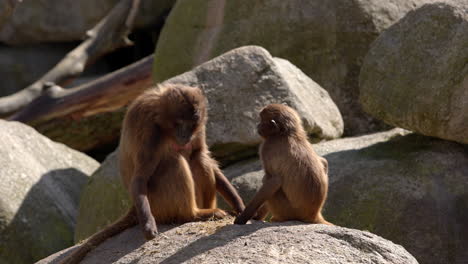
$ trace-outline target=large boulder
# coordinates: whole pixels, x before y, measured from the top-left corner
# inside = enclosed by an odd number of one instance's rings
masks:
[[[313,225],[296,222],[290,222],[274,224],[257,222],[241,226],[232,224],[233,218],[219,221],[189,223],[179,226],[161,226],[160,230],[163,235],[146,243],[141,231],[138,227],[129,229],[105,242],[89,253],[82,262],[83,264],[100,263],[236,263],[371,263],[413,264],[418,263],[404,248],[380,237],[370,233],[341,227],[335,227],[323,225]],[[56,263],[74,249],[69,248],[40,261],[36,264]]]
[[[247,46],[232,50],[197,67],[190,71],[170,79],[167,83],[180,83],[203,88],[209,103],[209,120],[207,126],[207,141],[218,156],[225,157],[230,156],[252,146],[258,145],[261,140],[256,129],[259,119],[258,114],[261,108],[271,103],[285,103],[297,110],[303,121],[305,130],[314,139],[331,139],[340,137],[343,132],[343,121],[339,111],[327,92],[296,67],[284,59],[274,58],[263,48],[256,46]]]
[[[272,0],[254,4],[249,1],[202,0],[181,0],[176,3],[169,16],[159,38],[155,52],[154,69],[154,77],[156,81],[162,81],[191,69],[195,66],[234,48],[246,45],[259,45],[270,51],[273,56],[289,60],[328,91],[343,115],[346,135],[353,135],[381,129],[385,126],[362,111],[359,101],[358,77],[363,58],[368,51],[371,43],[381,31],[400,19],[409,11],[432,0],[395,0],[387,1],[365,0]]]
[[[468,1],[462,0],[455,0],[425,5],[415,11],[409,13],[400,21],[386,30],[382,34],[374,43],[364,62],[360,76],[361,90],[360,98],[365,110],[374,116],[392,125],[403,127],[422,134],[468,144]]]
[[[329,194],[324,213],[325,218],[335,224],[353,228],[368,230],[402,245],[422,263],[465,263],[468,259],[466,248],[468,248],[468,188],[468,146],[418,135],[401,129],[394,129],[389,131],[353,138],[339,139],[314,145],[314,149],[328,160],[330,183]],[[261,185],[261,179],[264,173],[258,159],[241,164],[236,164],[225,169],[225,173],[247,203]]]
[[[45,45],[40,45],[16,47],[0,46],[0,78],[3,82],[0,86],[0,96],[3,96],[11,94],[31,84],[39,78],[49,70],[69,52],[74,47],[71,45],[62,44],[58,45]]]
[[[98,166],[97,162],[83,154],[51,141],[38,133],[34,129],[16,122],[0,121],[0,186],[0,264],[21,263],[31,263],[73,244],[73,236],[77,213],[80,194],[89,176]]]
[[[99,1],[87,0],[34,0],[32,1],[23,1],[18,5],[9,19],[0,29],[0,41],[12,45],[51,42],[66,42],[80,40],[85,36],[85,32],[95,26],[99,20],[105,16],[112,7],[121,0],[103,0]],[[145,27],[162,21],[164,17],[168,12],[176,0],[164,0],[158,1],[146,0],[142,0],[140,6],[139,12],[136,18],[135,25],[138,27]]]

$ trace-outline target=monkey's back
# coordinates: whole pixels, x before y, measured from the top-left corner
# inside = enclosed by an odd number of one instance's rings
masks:
[[[328,177],[319,156],[315,153],[309,142],[299,141],[295,139],[287,138],[282,140],[267,140],[261,145],[260,152],[263,166],[267,175],[278,176],[282,178],[282,184],[280,189],[267,203],[268,207],[273,215],[274,218],[282,220],[299,220],[303,221],[312,220],[317,213],[317,209],[322,207],[325,200],[328,187]]]

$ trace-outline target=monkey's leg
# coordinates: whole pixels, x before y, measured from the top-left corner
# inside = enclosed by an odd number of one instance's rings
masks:
[[[192,174],[191,168],[192,169],[184,158],[180,158],[179,161],[181,166],[176,174],[168,173],[166,174],[170,176],[166,181],[166,186],[162,189],[166,192],[165,194],[166,200],[163,202],[169,206],[176,206],[179,216],[180,222],[195,221],[223,218],[226,214],[224,211],[216,208],[198,208],[196,201],[196,187],[204,188],[212,188],[213,196],[215,195],[214,178],[211,185],[206,182],[200,183],[203,179],[198,178]],[[167,190],[177,190],[179,198],[177,205],[173,204],[173,200],[174,192],[168,194]],[[167,198],[169,198],[172,203],[169,205]],[[203,194],[203,189],[201,189],[201,194]],[[204,183],[206,184],[206,186],[202,185]],[[198,176],[202,176],[200,173]],[[197,186],[195,184],[201,184]],[[160,202],[155,204],[161,204]]]
[[[132,207],[127,213],[127,214],[109,226],[104,229],[93,235],[89,238],[75,250],[70,254],[60,261],[60,264],[75,264],[80,263],[87,253],[96,247],[107,239],[113,236],[118,234],[126,229],[131,227],[137,224],[137,220],[135,207]]]
[[[226,213],[226,212],[218,208],[213,208],[215,209],[198,209],[196,213],[196,219],[194,220],[200,220],[217,219],[221,219],[228,215]]]
[[[254,215],[253,219],[258,220],[264,220],[269,211],[266,205],[267,204],[263,204],[257,211],[256,215]]]
[[[307,212],[306,207],[294,208],[292,204],[296,204],[297,207],[297,203],[291,202],[287,197],[283,190],[280,190],[274,194],[267,202],[268,207],[272,215],[271,222],[281,222],[291,220],[301,220],[308,216]],[[305,215],[305,217],[301,216]]]
[[[195,186],[195,190],[197,203],[198,208],[203,208],[207,209],[216,207],[216,195],[215,178],[214,173],[211,167],[211,163],[212,161],[210,157],[200,151],[196,151],[196,152],[192,154],[192,157],[190,161],[190,169],[192,173]]]
[[[268,178],[264,177],[264,182],[261,188],[256,194],[252,200],[247,206],[245,210],[238,216],[234,222],[236,224],[244,224],[250,219],[251,219],[256,212],[264,203],[267,200],[273,196],[273,194],[279,190],[281,186],[281,178],[272,176]]]

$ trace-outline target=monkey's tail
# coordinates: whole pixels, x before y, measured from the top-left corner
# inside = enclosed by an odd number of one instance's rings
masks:
[[[104,229],[93,235],[89,238],[74,251],[58,263],[63,264],[76,264],[80,263],[82,259],[86,256],[86,254],[92,250],[100,244],[109,238],[118,234],[126,229],[131,227],[137,224],[138,222],[136,214],[136,210],[134,205],[125,215],[109,226]]]

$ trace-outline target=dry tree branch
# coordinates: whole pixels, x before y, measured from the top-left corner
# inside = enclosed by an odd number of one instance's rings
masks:
[[[52,84],[47,84],[43,94],[20,111],[11,116],[9,120],[24,122],[36,128],[37,130],[55,141],[61,142],[73,148],[83,151],[89,150],[98,145],[114,140],[118,136],[125,106],[145,90],[153,85],[151,74],[153,54],[128,66],[106,75],[96,80],[71,89],[65,89]]]
[[[141,0],[121,0],[93,29],[89,30],[86,34],[88,38],[77,47],[66,55],[61,61],[48,72],[38,80],[24,89],[14,94],[0,98],[0,117],[8,116],[24,107],[43,93],[46,83],[52,83],[62,85],[75,78],[83,72],[86,66],[94,61],[99,57],[109,52],[121,47],[133,44],[127,37],[130,32],[134,20]]]

